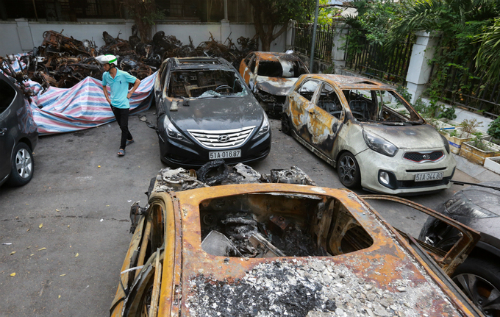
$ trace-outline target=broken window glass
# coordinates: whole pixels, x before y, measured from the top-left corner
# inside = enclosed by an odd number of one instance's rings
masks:
[[[7,82],[3,81],[0,80],[0,114],[4,112],[10,105],[14,99],[16,95],[16,93],[15,89],[10,86]]]
[[[200,218],[202,249],[207,253],[218,256],[259,258],[266,257],[305,256],[333,256],[352,252],[369,247],[373,244],[373,240],[352,215],[339,201],[331,197],[295,194],[267,193],[265,194],[245,194],[213,199],[203,202],[200,206]]]
[[[176,71],[171,73],[168,91],[168,97],[181,98],[232,97],[246,96],[248,92],[241,83],[237,75],[233,71],[213,70],[194,70],[190,71]]]
[[[339,119],[342,113],[343,108],[340,100],[337,94],[331,85],[324,83],[319,98],[317,105],[320,108]]]
[[[359,121],[366,121],[379,122],[390,125],[407,125],[423,123],[416,112],[402,99],[397,94],[392,91],[380,90],[350,89],[352,90],[343,90],[343,92],[347,101],[352,114]]]
[[[310,101],[311,101],[315,91],[317,90],[319,84],[320,84],[318,81],[314,80],[308,80],[301,84],[300,88],[298,89],[298,93],[303,97]]]

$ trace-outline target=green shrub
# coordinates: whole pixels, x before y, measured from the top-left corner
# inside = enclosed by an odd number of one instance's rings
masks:
[[[496,139],[500,139],[500,117],[497,117],[496,119],[489,124],[489,127],[487,131],[489,135]]]
[[[451,120],[455,119],[457,117],[455,113],[455,107],[448,107],[450,108],[446,108],[443,112],[442,111],[438,118],[443,118]]]

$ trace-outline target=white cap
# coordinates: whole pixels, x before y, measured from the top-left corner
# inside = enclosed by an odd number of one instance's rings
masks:
[[[105,54],[107,55],[101,55],[96,57],[96,60],[100,62],[102,64],[113,64],[117,66],[118,65],[116,56],[109,54]]]

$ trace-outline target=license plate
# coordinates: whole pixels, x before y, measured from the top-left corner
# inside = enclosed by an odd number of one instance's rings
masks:
[[[210,160],[221,159],[225,159],[241,157],[241,150],[237,149],[239,150],[220,151],[213,152],[209,152],[209,158]]]
[[[420,173],[415,175],[415,182],[431,181],[435,180],[439,180],[443,179],[443,173],[441,172],[431,172],[427,173]]]

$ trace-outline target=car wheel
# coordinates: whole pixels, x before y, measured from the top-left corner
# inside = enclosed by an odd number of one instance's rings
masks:
[[[496,265],[491,262],[481,258],[468,257],[465,262],[458,267],[454,274],[453,280],[481,311],[486,316],[491,317],[500,316],[500,266]]]
[[[283,113],[281,117],[281,131],[287,135],[291,135],[291,129],[290,120],[289,120],[287,115]]]
[[[337,171],[341,182],[345,187],[350,188],[356,188],[360,186],[360,179],[361,181],[359,165],[356,160],[352,154],[348,152],[346,152],[341,155],[337,164]]]
[[[34,161],[31,154],[31,149],[25,143],[20,142],[16,146],[13,152],[13,156],[11,160],[11,173],[8,180],[8,184],[12,186],[22,186],[28,183],[32,179],[34,171]]]

